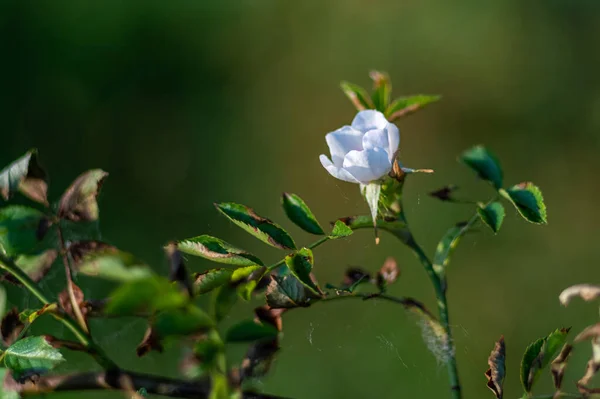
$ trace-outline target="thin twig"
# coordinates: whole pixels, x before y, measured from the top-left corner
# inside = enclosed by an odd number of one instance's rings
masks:
[[[72,309],[75,316],[80,326],[85,333],[89,335],[89,330],[88,326],[75,297],[73,286],[71,267],[68,258],[68,254],[66,248],[65,242],[62,233],[62,229],[59,227],[57,230],[58,239],[60,246],[61,255],[64,265],[67,283],[67,290],[71,304]]]

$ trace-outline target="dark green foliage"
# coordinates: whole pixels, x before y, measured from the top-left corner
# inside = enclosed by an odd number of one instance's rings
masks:
[[[500,190],[501,194],[511,202],[512,202],[523,218],[530,222],[538,224],[547,224],[547,219],[546,208],[541,191],[537,186],[530,182],[524,182],[526,183],[521,183],[505,190]]]
[[[282,204],[288,218],[302,229],[312,234],[319,235],[325,234],[322,228],[319,224],[316,218],[312,212],[301,198],[295,194],[288,193],[284,193],[282,197]]]
[[[480,178],[490,182],[498,190],[502,188],[503,182],[503,173],[499,163],[495,156],[482,146],[476,146],[462,153],[460,159],[461,161],[475,171]]]

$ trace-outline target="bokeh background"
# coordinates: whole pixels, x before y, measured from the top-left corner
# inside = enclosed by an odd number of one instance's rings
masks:
[[[465,398],[489,398],[483,374],[494,342],[504,333],[508,351],[507,399],[520,396],[519,359],[528,343],[560,326],[572,326],[575,333],[598,319],[597,305],[576,301],[565,310],[556,297],[569,284],[600,280],[597,255],[600,151],[600,2],[588,0],[498,1],[389,0],[203,1],[2,1],[0,5],[0,162],[6,164],[35,146],[51,176],[51,194],[54,199],[82,171],[99,166],[110,173],[100,200],[103,239],[138,255],[163,273],[167,267],[160,247],[169,240],[209,233],[252,251],[269,263],[282,256],[224,220],[211,205],[216,201],[233,201],[249,205],[288,228],[300,244],[313,239],[287,222],[279,204],[282,191],[299,193],[322,221],[368,211],[355,186],[332,179],[319,164],[318,155],[327,151],[323,135],[352,120],[354,109],[338,88],[341,79],[369,86],[368,71],[374,67],[391,73],[395,95],[442,94],[444,100],[399,122],[403,164],[434,169],[436,174],[411,177],[405,190],[408,216],[418,239],[430,253],[447,227],[472,215],[471,207],[439,203],[425,193],[449,183],[459,184],[463,196],[484,200],[493,192],[455,159],[461,151],[474,144],[485,144],[502,160],[507,184],[530,180],[542,187],[549,212],[548,226],[529,225],[510,208],[503,228],[496,237],[486,229],[465,239],[455,254],[449,270],[449,301]],[[423,343],[417,320],[392,304],[351,302],[318,305],[286,315],[283,348],[270,375],[262,381],[266,392],[297,398],[447,398],[447,373]],[[433,291],[417,259],[391,236],[384,235],[380,246],[375,246],[372,233],[366,231],[316,250],[316,272],[321,282],[339,283],[345,268],[354,264],[375,271],[389,255],[397,258],[403,274],[390,293],[417,297],[434,309]],[[130,319],[91,324],[102,344],[121,365],[136,370],[176,376],[180,346],[138,360],[133,349],[144,333],[144,321]],[[584,344],[576,353],[566,378],[569,389],[582,373],[590,349]],[[81,277],[78,282],[90,298],[106,296],[112,287]],[[35,299],[11,287],[8,300],[19,307],[36,306]],[[96,368],[85,356],[68,353],[71,362],[62,369]],[[225,325],[248,316],[254,304],[238,306]],[[63,281],[58,267],[44,284],[50,289]],[[189,259],[190,268],[198,272],[211,266],[208,261]],[[537,392],[551,392],[550,378],[544,375]],[[231,361],[239,360],[245,347],[231,349]],[[120,398],[121,394],[96,393],[89,398]],[[79,393],[53,396],[78,399]],[[57,335],[64,330],[48,322]]]

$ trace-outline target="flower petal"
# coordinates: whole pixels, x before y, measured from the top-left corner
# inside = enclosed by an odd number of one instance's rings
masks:
[[[357,114],[352,122],[351,127],[364,133],[370,130],[378,129],[379,130],[385,129],[389,123],[385,117],[381,112],[374,110],[364,110],[357,113]]]
[[[319,158],[324,168],[334,177],[341,180],[348,182],[355,183],[359,183],[358,180],[347,171],[341,168],[335,166],[327,156],[322,154]]]
[[[349,151],[356,150],[362,150],[362,139],[363,133],[349,126],[345,126],[337,130],[326,135],[326,141],[329,147],[333,163],[336,167],[340,168],[342,165],[344,157]]]
[[[372,181],[377,180],[387,174],[391,169],[391,164],[387,153],[384,149],[378,148],[371,149],[360,151],[350,151],[346,156],[343,163],[343,168],[356,178],[360,183],[367,184]]]
[[[363,137],[362,142],[363,149],[370,149],[379,148],[385,150],[387,153],[390,148],[388,138],[388,133],[385,129],[383,130],[371,130],[366,133]]]
[[[393,162],[393,158],[397,151],[399,147],[400,139],[399,129],[396,125],[392,123],[388,123],[387,129],[386,127],[388,135],[390,162]]]

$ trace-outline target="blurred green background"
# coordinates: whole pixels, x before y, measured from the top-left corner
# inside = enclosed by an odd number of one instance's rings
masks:
[[[577,301],[565,309],[558,304],[557,294],[571,283],[597,282],[600,277],[597,257],[600,129],[600,1],[495,1],[392,0],[202,1],[2,1],[0,7],[0,161],[3,166],[35,146],[51,176],[51,196],[55,199],[81,171],[99,166],[110,173],[100,200],[103,239],[134,253],[163,273],[167,267],[160,247],[169,240],[209,233],[252,251],[269,263],[282,256],[217,215],[212,202],[233,201],[249,205],[288,228],[300,244],[313,239],[287,222],[279,204],[283,190],[300,194],[323,222],[368,210],[356,186],[332,179],[318,162],[319,154],[328,152],[323,135],[351,121],[354,111],[337,86],[342,79],[369,86],[368,71],[374,67],[391,73],[396,94],[443,94],[443,101],[399,122],[403,164],[435,169],[436,174],[411,177],[405,189],[408,215],[417,237],[430,253],[447,227],[472,215],[471,207],[443,204],[425,194],[450,182],[460,185],[465,196],[485,200],[493,193],[455,158],[470,145],[483,143],[498,155],[504,167],[507,184],[530,180],[542,187],[549,210],[549,226],[540,227],[524,222],[511,207],[502,230],[495,238],[486,228],[462,241],[449,270],[449,301],[465,398],[489,398],[483,375],[493,342],[504,333],[508,351],[506,398],[520,396],[519,361],[526,344],[560,326],[573,326],[575,333],[598,318],[597,307]],[[417,320],[390,303],[350,302],[318,305],[289,313],[284,320],[283,349],[264,385],[265,392],[296,398],[448,398],[446,370],[423,344]],[[433,291],[417,259],[389,235],[376,247],[371,232],[364,231],[316,250],[316,273],[321,283],[337,283],[349,264],[376,271],[388,255],[396,257],[403,272],[391,294],[415,296],[434,308]],[[144,334],[144,321],[123,319],[92,323],[102,345],[126,368],[175,376],[181,348],[173,344],[166,353],[136,359],[134,347]],[[590,351],[584,343],[574,358],[565,382],[569,389],[582,373]],[[89,297],[103,297],[113,287],[80,277],[79,283]],[[37,305],[34,298],[10,287],[9,300],[20,307]],[[69,353],[68,369],[96,368],[85,356]],[[248,316],[254,304],[239,306],[226,324]],[[190,258],[189,267],[198,272],[211,266],[208,262]],[[59,266],[46,283],[47,289],[63,281]],[[550,393],[550,378],[545,374],[536,391]],[[231,360],[239,360],[245,347],[232,348]],[[121,394],[97,393],[89,398],[120,398]],[[52,397],[79,398],[79,393]],[[49,322],[58,335],[63,329]]]

